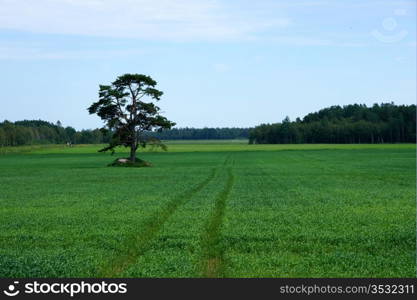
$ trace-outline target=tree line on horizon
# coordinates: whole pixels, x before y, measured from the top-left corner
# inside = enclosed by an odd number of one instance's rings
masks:
[[[100,144],[109,143],[112,133],[101,129],[95,129],[91,130],[87,129],[77,131],[77,130],[70,126],[64,127],[60,121],[53,123],[41,120],[26,120],[13,122],[7,121],[0,122],[0,146],[14,146],[38,144],[64,144],[68,143],[75,144]],[[157,138],[163,140],[193,140],[216,139],[248,139],[249,135],[249,128],[172,128],[174,129],[157,132],[147,132],[146,136]]]
[[[253,128],[175,128],[158,132],[148,132],[147,136],[158,138],[162,140],[198,140],[221,139],[249,139],[249,143],[265,144],[288,143],[416,143],[416,105],[396,105],[392,103],[381,103],[370,107],[360,104],[341,106],[333,106],[307,115],[302,119],[298,118],[293,122],[287,117],[281,123],[267,124],[262,124]],[[0,146],[13,146],[39,144],[99,144],[108,143],[111,138],[111,132],[98,129],[86,129],[78,131],[70,126],[64,127],[60,121],[53,123],[41,120],[26,120],[13,122],[7,121],[0,122]]]
[[[332,106],[307,115],[302,119],[298,118],[292,122],[287,116],[281,123],[267,124],[262,124],[251,129],[249,136],[249,144],[256,144],[320,143],[335,143],[339,144],[356,143],[416,143],[416,105],[396,105],[393,103],[381,103],[368,107],[363,104],[355,104],[343,106]]]
[[[57,121],[56,124],[47,121],[39,120],[27,120],[12,122],[5,120],[4,122],[0,122],[0,146],[14,146],[38,144],[64,144],[68,143],[77,144],[95,144],[104,143],[109,140],[109,136],[103,131],[99,129],[89,130],[82,130],[78,131],[71,126],[63,127],[60,121]]]
[[[183,128],[173,128],[169,130],[157,131],[147,133],[149,136],[157,138],[161,140],[211,140],[216,139],[220,140],[233,139],[249,139],[249,134],[250,128],[239,128],[235,127],[229,128],[207,128],[209,127],[201,128],[192,128],[187,127]]]

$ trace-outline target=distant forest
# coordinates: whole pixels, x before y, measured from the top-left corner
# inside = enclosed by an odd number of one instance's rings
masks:
[[[391,103],[384,104],[376,104],[371,107],[364,105],[356,104],[344,106],[333,106],[307,115],[302,119],[298,118],[293,122],[287,117],[281,123],[267,124],[262,124],[253,128],[176,128],[159,132],[147,132],[146,135],[164,140],[197,140],[220,139],[249,139],[249,143],[266,144],[289,143],[416,143],[416,105],[402,105],[398,106]],[[38,144],[92,144],[109,143],[110,133],[100,129],[78,131],[69,126],[65,127],[59,121],[55,123],[39,120],[25,120],[13,122],[5,121],[0,123],[0,146],[12,146]]]
[[[109,137],[104,132],[99,129],[91,130],[85,130],[77,131],[73,128],[69,126],[64,128],[59,121],[55,124],[46,121],[38,120],[25,120],[13,122],[5,121],[0,124],[0,146],[13,146],[37,144],[62,144],[66,143],[81,144],[103,143],[108,141]]]
[[[250,128],[186,128],[174,128],[170,130],[166,130],[159,132],[151,132],[147,135],[158,138],[162,140],[192,140],[225,139],[249,139],[249,134]]]
[[[110,139],[110,133],[100,129],[76,131],[73,127],[63,127],[59,120],[56,124],[40,120],[25,120],[13,122],[5,121],[0,124],[0,146],[13,146],[37,144],[63,144],[67,143],[76,144],[93,144],[108,143]],[[155,137],[164,140],[189,140],[193,139],[197,140],[212,139],[248,139],[249,135],[249,128],[204,128],[200,129],[192,128],[175,128],[175,129],[159,132],[150,132],[144,133],[150,137]]]
[[[311,143],[337,143],[341,144],[352,143],[416,143],[416,105],[402,105],[398,106],[391,103],[384,103],[382,104],[374,104],[371,108],[364,105],[357,104],[342,106],[333,106],[305,116],[302,120],[298,118],[293,122],[287,117],[280,123],[259,125],[250,131],[249,139],[249,143],[266,144]]]

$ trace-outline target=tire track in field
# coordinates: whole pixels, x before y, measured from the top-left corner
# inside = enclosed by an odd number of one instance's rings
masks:
[[[121,274],[130,266],[135,263],[140,256],[146,251],[154,237],[155,237],[164,224],[177,209],[179,207],[187,202],[197,193],[206,187],[216,176],[217,168],[213,168],[211,174],[203,181],[195,187],[187,191],[183,194],[175,198],[166,205],[164,209],[153,214],[146,223],[142,226],[141,231],[130,237],[125,241],[121,253],[120,253],[101,268],[96,276],[108,278],[115,277]]]
[[[202,250],[201,265],[201,276],[204,277],[211,278],[222,277],[224,262],[223,256],[224,250],[221,243],[221,228],[223,221],[227,200],[234,184],[234,176],[232,171],[232,167],[228,167],[227,172],[227,178],[226,183],[222,191],[218,195],[215,200],[215,205],[211,216],[207,223],[206,228],[201,237],[201,246]],[[233,165],[234,161],[232,159],[231,164]],[[227,158],[227,164],[229,164],[229,160]]]

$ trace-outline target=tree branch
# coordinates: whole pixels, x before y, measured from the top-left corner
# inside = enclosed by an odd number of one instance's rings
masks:
[[[136,105],[136,97],[135,93],[132,88],[131,84],[129,84],[128,87],[130,91],[132,100],[132,108],[130,112],[130,118],[131,122],[133,120],[133,116],[136,115],[137,108]]]
[[[124,113],[123,109],[122,108],[118,97],[115,97],[117,106],[118,106],[120,113],[119,112],[120,117],[121,117],[128,123],[129,121]]]

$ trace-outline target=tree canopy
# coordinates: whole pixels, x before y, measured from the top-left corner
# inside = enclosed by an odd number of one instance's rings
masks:
[[[160,114],[160,108],[154,102],[159,101],[163,93],[155,88],[158,83],[149,76],[140,74],[126,74],[118,77],[111,85],[100,85],[99,90],[99,100],[91,105],[88,109],[90,114],[97,114],[105,123],[105,130],[110,130],[112,133],[112,137],[108,146],[99,151],[110,151],[114,152],[115,147],[120,146],[130,147],[130,160],[135,163],[136,157],[136,151],[139,146],[144,147],[149,143],[165,147],[161,144],[159,139],[149,137],[145,133],[150,131],[166,129],[169,129],[176,124],[170,121]],[[145,103],[144,99],[151,100]]]

